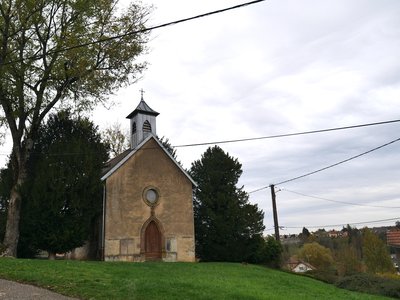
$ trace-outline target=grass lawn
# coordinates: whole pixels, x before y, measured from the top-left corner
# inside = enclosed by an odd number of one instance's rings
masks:
[[[294,275],[257,266],[228,263],[122,263],[100,262],[58,261],[15,259],[0,258],[0,278],[29,283],[47,288],[65,295],[86,299],[252,299],[379,299],[387,298],[342,290],[330,285],[305,277]]]

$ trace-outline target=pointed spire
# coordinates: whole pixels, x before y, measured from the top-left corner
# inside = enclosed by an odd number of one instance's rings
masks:
[[[139,104],[134,111],[129,114],[126,118],[130,119],[140,112],[140,113],[145,114],[156,116],[160,115],[159,114],[159,113],[155,111],[151,108],[148,105],[144,100],[143,94],[144,96],[144,90],[142,89],[140,90],[141,94],[141,100]]]

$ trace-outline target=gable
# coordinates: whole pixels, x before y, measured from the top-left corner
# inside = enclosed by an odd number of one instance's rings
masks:
[[[299,262],[292,270],[292,271],[297,272],[305,272],[310,271],[315,269],[316,268],[311,265],[305,262]]]
[[[103,175],[101,178],[102,181],[105,181],[109,177],[120,169],[131,157],[136,155],[139,151],[143,151],[147,150],[145,145],[151,140],[155,140],[155,146],[163,151],[172,162],[183,174],[192,184],[194,186],[198,186],[190,176],[165,148],[155,136],[151,134],[142,142],[134,149],[131,149],[124,152],[108,162],[106,167],[103,171]]]

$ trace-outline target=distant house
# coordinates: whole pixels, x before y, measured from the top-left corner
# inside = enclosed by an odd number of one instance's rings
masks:
[[[387,230],[386,235],[387,233],[387,243],[389,246],[396,247],[400,247],[400,229],[396,228],[392,229]]]
[[[328,236],[331,238],[339,238],[337,237],[341,236],[341,232],[334,230],[332,230],[328,232]]]
[[[310,264],[301,260],[291,258],[287,264],[288,269],[293,272],[298,273],[304,273],[310,271],[317,269],[316,268]]]
[[[387,230],[386,234],[387,240],[387,245],[392,249],[390,250],[394,253],[391,257],[394,264],[394,266],[399,273],[400,250],[400,229],[396,227],[388,230]]]
[[[331,238],[347,237],[348,236],[348,232],[346,231],[342,231],[344,230],[340,231],[332,230],[328,232],[328,236]]]

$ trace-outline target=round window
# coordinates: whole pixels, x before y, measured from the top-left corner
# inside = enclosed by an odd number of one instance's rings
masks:
[[[157,192],[153,189],[148,189],[146,192],[146,200],[151,203],[154,204],[157,200]]]
[[[152,206],[156,205],[159,197],[159,194],[157,189],[153,187],[149,187],[144,190],[143,197],[145,201],[148,205]]]

